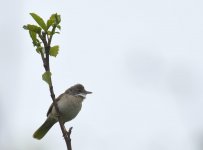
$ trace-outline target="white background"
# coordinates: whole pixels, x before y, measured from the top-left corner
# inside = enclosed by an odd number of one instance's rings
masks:
[[[54,37],[53,44],[60,44],[60,51],[58,57],[51,59],[51,66],[55,93],[58,95],[74,84],[81,83],[85,85],[86,89],[93,92],[84,102],[83,109],[74,121],[66,123],[67,128],[73,125],[72,140],[73,150],[124,150],[202,150],[203,146],[203,53],[203,2],[199,0],[170,0],[166,1],[158,0],[145,0],[141,1],[129,0],[105,0],[101,1],[89,0],[68,1],[64,0],[57,1],[53,0],[22,0],[16,1],[9,0],[1,2],[0,11],[0,53],[0,116],[1,120],[0,129],[0,150],[45,150],[65,149],[65,144],[58,124],[56,124],[42,140],[38,141],[32,138],[32,134],[43,122],[46,118],[46,112],[51,102],[47,86],[41,79],[41,75],[44,71],[40,58],[33,47],[28,32],[22,29],[23,24],[35,23],[29,13],[34,12],[46,19],[53,13],[61,14],[62,20],[61,24],[62,28],[61,34]]]

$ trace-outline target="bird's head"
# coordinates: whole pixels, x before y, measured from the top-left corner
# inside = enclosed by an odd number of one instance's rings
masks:
[[[91,94],[93,92],[88,91],[87,92],[82,84],[77,84],[69,88],[66,92],[66,93],[76,96],[80,96],[84,98],[85,98],[87,94]]]

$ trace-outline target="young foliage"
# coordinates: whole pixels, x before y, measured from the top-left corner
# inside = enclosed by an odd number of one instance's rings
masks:
[[[25,25],[22,27],[26,30],[32,31],[39,34],[41,33],[41,28],[35,25],[27,24],[29,25]]]
[[[47,31],[47,27],[44,21],[41,17],[34,13],[30,13],[30,14],[33,18],[44,31]]]
[[[42,79],[49,85],[51,85],[51,75],[52,75],[50,71],[46,71],[42,76]]]
[[[58,45],[51,47],[50,50],[49,55],[52,56],[56,57],[58,55],[59,47]]]
[[[41,17],[35,13],[30,13],[30,14],[37,24],[38,25],[28,24],[23,26],[24,29],[29,31],[29,34],[32,41],[34,47],[36,47],[36,52],[40,54],[45,65],[46,66],[45,60],[46,62],[48,56],[56,57],[57,56],[59,51],[59,45],[51,46],[51,42],[53,37],[55,33],[59,34],[59,32],[57,31],[61,30],[60,21],[61,23],[61,16],[56,13],[51,15],[49,19],[46,21],[43,20],[42,17]],[[42,75],[42,79],[48,83],[50,86],[51,78],[51,72],[47,71]],[[48,54],[49,55],[47,56],[46,54]]]
[[[33,42],[36,42],[37,40],[37,36],[36,32],[34,32],[30,30],[29,29],[29,33],[31,38]]]

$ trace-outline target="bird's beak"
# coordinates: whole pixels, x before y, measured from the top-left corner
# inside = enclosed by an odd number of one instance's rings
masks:
[[[85,91],[85,94],[91,94],[93,93],[89,91]]]

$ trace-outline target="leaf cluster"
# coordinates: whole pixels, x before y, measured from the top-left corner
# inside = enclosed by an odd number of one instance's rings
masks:
[[[36,21],[37,25],[32,24],[28,24],[23,26],[24,29],[29,31],[29,34],[32,40],[33,46],[36,47],[36,52],[40,54],[41,53],[45,54],[45,49],[42,45],[43,41],[47,39],[48,41],[51,40],[54,34],[59,34],[61,29],[60,23],[61,21],[61,16],[56,13],[51,15],[49,19],[45,22],[40,16],[34,13],[30,13],[30,14],[35,21]],[[52,56],[56,57],[57,55],[59,50],[59,46],[57,45],[56,45],[50,48],[50,50],[49,55]],[[50,43],[49,41],[47,44]],[[51,46],[49,45],[48,45],[46,46]],[[56,31],[57,30],[59,31]]]
[[[49,84],[50,87],[51,83],[51,73],[49,69],[49,56],[57,57],[59,50],[59,45],[51,46],[51,42],[53,37],[53,35],[61,33],[59,32],[61,29],[60,23],[61,21],[61,16],[56,13],[51,15],[49,19],[45,22],[40,16],[34,13],[30,13],[30,14],[37,24],[37,25],[32,24],[28,24],[23,26],[24,29],[29,31],[29,34],[32,41],[34,47],[36,47],[36,52],[40,54],[42,58],[45,68],[46,72],[42,75],[42,79]]]

